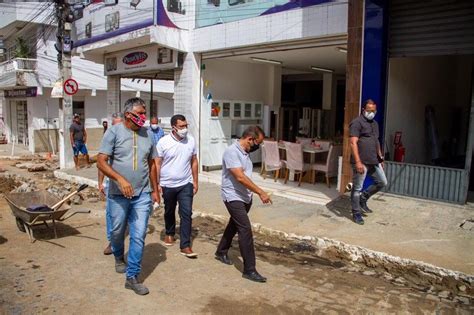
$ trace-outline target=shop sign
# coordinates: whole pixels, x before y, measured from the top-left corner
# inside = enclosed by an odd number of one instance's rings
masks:
[[[148,57],[148,55],[144,52],[135,52],[128,54],[124,57],[123,58],[122,62],[127,65],[134,65],[139,64],[145,61]]]
[[[155,46],[140,47],[140,49],[128,50],[106,55],[104,62],[105,75],[117,75],[122,74],[143,72],[146,71],[176,69],[178,64],[177,51],[167,48],[161,47],[154,45]]]
[[[21,89],[9,90],[5,90],[4,94],[5,98],[17,98],[36,97],[37,95],[37,88],[35,87],[27,87],[29,88]]]

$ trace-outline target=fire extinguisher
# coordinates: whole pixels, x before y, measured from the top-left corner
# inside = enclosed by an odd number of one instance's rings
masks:
[[[404,161],[405,153],[405,146],[404,148],[402,144],[398,145],[400,146],[395,147],[394,157],[394,161],[397,162],[402,162]]]
[[[405,148],[402,143],[401,141],[402,133],[401,131],[397,131],[395,134],[394,141],[394,161],[397,162],[402,162],[404,161],[405,153]]]

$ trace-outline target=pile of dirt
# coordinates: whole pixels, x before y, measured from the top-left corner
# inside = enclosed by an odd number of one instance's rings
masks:
[[[14,190],[18,187],[21,186],[21,182],[20,182],[14,177],[7,176],[4,176],[0,177],[0,194],[4,194],[9,193]]]

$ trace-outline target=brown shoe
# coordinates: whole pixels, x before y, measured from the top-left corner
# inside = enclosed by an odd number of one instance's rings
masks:
[[[111,255],[113,253],[111,247],[111,243],[109,242],[108,246],[104,249],[103,254],[106,255]]]
[[[166,246],[170,246],[174,245],[175,240],[173,236],[170,235],[166,235],[164,239],[164,242]]]
[[[191,247],[187,247],[180,250],[181,254],[189,258],[197,258],[198,255],[192,251]]]

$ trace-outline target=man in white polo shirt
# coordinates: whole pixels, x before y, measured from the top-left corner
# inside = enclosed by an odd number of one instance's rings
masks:
[[[175,212],[177,203],[179,203],[180,229],[180,244],[181,254],[189,258],[196,258],[197,254],[192,251],[191,241],[192,221],[192,210],[193,196],[198,192],[198,163],[196,147],[194,138],[188,134],[186,118],[182,115],[174,115],[171,119],[172,132],[160,139],[156,146],[158,154],[156,161],[158,176],[158,185],[161,189],[165,206],[165,215],[164,213],[166,235],[164,241],[166,245],[170,246],[174,244],[174,238],[176,226]]]

